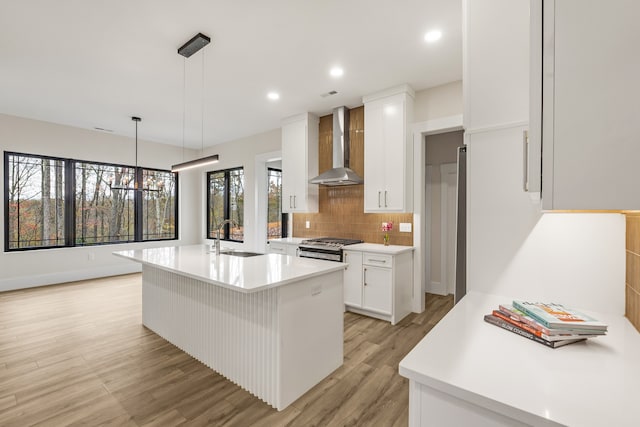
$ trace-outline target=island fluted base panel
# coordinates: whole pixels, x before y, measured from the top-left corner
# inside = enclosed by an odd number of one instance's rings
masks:
[[[142,299],[143,303],[143,324],[168,341],[249,392],[279,410],[283,409],[342,364],[343,358],[342,272],[336,272],[288,285],[252,293],[239,292],[145,265],[143,269]]]

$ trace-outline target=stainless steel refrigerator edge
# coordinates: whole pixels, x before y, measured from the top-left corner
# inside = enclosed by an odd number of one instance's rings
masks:
[[[456,265],[455,272],[455,280],[454,303],[457,303],[466,293],[466,177],[467,171],[466,166],[466,146],[458,147],[457,166],[457,171],[458,175],[457,180],[456,229],[456,238],[455,261]]]

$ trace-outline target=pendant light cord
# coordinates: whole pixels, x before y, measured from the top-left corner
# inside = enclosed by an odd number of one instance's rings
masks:
[[[138,163],[138,122],[137,120],[133,120],[135,121],[135,165],[137,171]]]
[[[186,115],[186,56],[183,60],[183,101],[182,124],[182,160],[184,163],[185,157],[185,137]]]
[[[205,96],[204,91],[205,93],[205,52],[203,49],[202,54],[202,85],[201,98],[201,158],[204,154],[204,114]]]

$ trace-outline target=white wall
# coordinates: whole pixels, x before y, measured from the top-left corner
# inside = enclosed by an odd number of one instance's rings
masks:
[[[238,167],[244,167],[245,196],[244,219],[244,244],[235,244],[225,241],[222,246],[229,247],[240,247],[246,250],[264,252],[264,240],[258,239],[258,233],[263,232],[266,236],[266,221],[261,221],[259,215],[267,215],[264,208],[258,213],[258,199],[256,189],[256,172],[257,164],[256,159],[268,153],[280,152],[281,148],[281,129],[276,129],[270,131],[221,144],[205,149],[205,155],[218,154],[220,159],[218,163],[209,167],[205,170],[200,170],[200,179],[203,184],[201,206],[202,217],[199,222],[200,226],[200,238],[203,243],[212,244],[212,240],[206,239],[206,217],[205,213],[206,197],[206,172]],[[267,160],[273,160],[269,154],[262,161],[262,168]],[[266,192],[266,167],[265,170],[265,184],[263,188]],[[264,224],[265,229],[261,230],[259,224]]]
[[[463,110],[462,81],[453,82],[416,92],[414,100],[414,121],[419,122],[458,115],[462,114]]]
[[[194,206],[199,206],[200,194],[198,175],[191,173],[181,173],[179,179],[179,226],[180,240],[168,242],[124,244],[84,247],[48,249],[20,252],[0,252],[0,291],[125,273],[139,270],[139,265],[112,255],[112,251],[176,244],[197,243],[199,217]],[[72,158],[90,161],[109,162],[135,165],[135,139],[94,131],[4,115],[0,115],[0,151],[7,151]],[[165,169],[182,160],[182,151],[181,147],[144,142],[144,121],[139,126],[138,164],[145,167]],[[0,227],[0,244],[4,245],[4,227]],[[0,213],[0,222],[4,223],[4,207]],[[185,156],[194,156],[194,151],[187,150]],[[0,173],[4,180],[3,162],[0,166]],[[0,190],[4,204],[4,185]],[[132,136],[136,133],[132,121]]]
[[[522,131],[528,127],[528,0],[485,0],[481,2],[465,0],[463,9],[465,14],[463,71],[465,100],[465,116],[468,170],[467,181],[467,290],[498,294],[510,297],[555,301],[571,306],[622,315],[624,311],[625,255],[625,219],[621,214],[542,213],[540,203],[533,203],[522,189]]]

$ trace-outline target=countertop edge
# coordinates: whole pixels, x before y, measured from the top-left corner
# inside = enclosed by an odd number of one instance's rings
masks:
[[[154,268],[188,277],[199,281],[246,294],[260,292],[266,290],[275,288],[300,281],[326,274],[346,269],[348,264],[331,262],[336,265],[333,267],[329,267],[323,270],[297,276],[293,278],[281,280],[281,281],[250,289],[242,288],[208,278],[193,274],[180,270],[145,261],[116,252],[112,252],[113,255]]]
[[[360,243],[358,244],[349,245],[342,248],[345,250],[374,253],[392,255],[396,255],[408,252],[413,252],[416,248],[412,246],[408,246],[392,245],[386,246],[381,244],[367,243]]]

